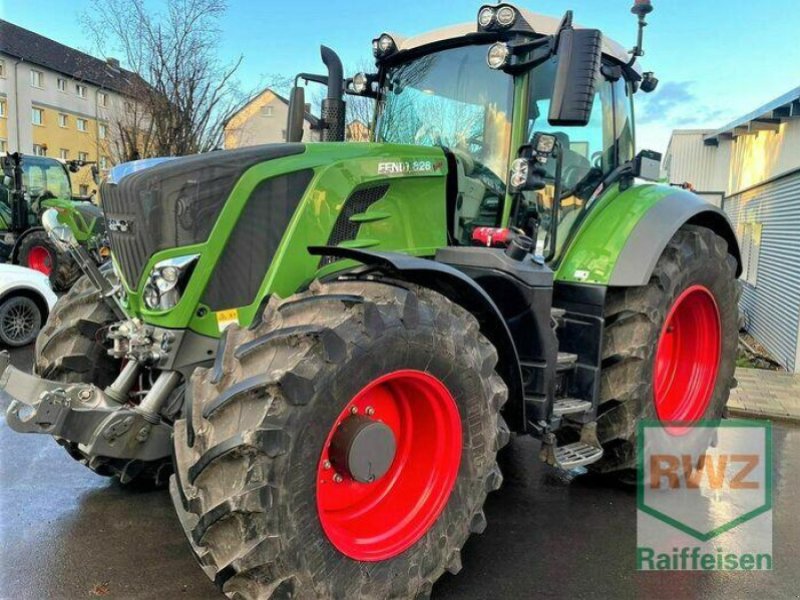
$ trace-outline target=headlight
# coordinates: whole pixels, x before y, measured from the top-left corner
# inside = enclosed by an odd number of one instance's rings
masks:
[[[489,49],[487,57],[487,62],[490,68],[495,69],[500,69],[508,63],[510,55],[510,50],[507,44],[499,42],[492,45]]]
[[[143,297],[146,306],[152,310],[167,310],[173,308],[180,301],[183,291],[196,262],[200,255],[190,255],[161,261],[155,265],[144,288]]]

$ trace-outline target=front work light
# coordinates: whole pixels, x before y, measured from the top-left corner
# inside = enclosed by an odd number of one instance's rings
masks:
[[[479,31],[493,31],[510,29],[518,21],[518,11],[512,6],[506,4],[502,4],[497,6],[485,6],[480,9],[477,19]]]
[[[495,9],[491,7],[487,6],[482,8],[479,12],[478,17],[478,22],[479,26],[483,29],[487,29],[493,25],[495,21],[496,15]]]
[[[366,92],[369,86],[369,79],[366,73],[361,72],[356,74],[353,78],[352,83],[353,91],[358,94],[362,94]]]
[[[373,41],[373,53],[376,58],[384,58],[389,56],[397,50],[397,46],[394,39],[388,34],[384,33]]]
[[[161,261],[155,265],[144,287],[143,298],[146,305],[150,310],[168,310],[175,307],[180,300],[190,274],[200,255],[196,254]]]
[[[490,46],[487,57],[487,62],[490,68],[495,69],[500,69],[507,65],[510,58],[511,52],[507,44],[502,42],[498,42]]]

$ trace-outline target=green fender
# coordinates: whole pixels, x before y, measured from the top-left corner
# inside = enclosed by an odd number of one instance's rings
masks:
[[[609,189],[586,214],[578,229],[567,243],[567,247],[556,266],[556,280],[562,282],[595,284],[619,287],[641,286],[648,282],[656,263],[672,237],[684,224],[694,224],[710,228],[727,241],[730,253],[738,262],[737,275],[741,274],[741,257],[735,233],[726,214],[720,209],[688,191],[663,185],[643,184],[620,191],[618,185]]]

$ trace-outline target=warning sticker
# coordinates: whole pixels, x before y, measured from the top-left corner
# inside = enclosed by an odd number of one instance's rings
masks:
[[[230,309],[228,310],[215,312],[219,331],[222,332],[230,325],[234,324],[239,325],[239,314],[238,309]]]

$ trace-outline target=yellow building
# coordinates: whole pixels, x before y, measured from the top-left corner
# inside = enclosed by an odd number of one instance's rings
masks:
[[[112,136],[117,117],[130,103],[124,93],[135,75],[121,68],[118,61],[112,59],[102,60],[81,52],[4,20],[0,20],[0,151],[18,152],[95,163],[103,170],[110,168],[114,154]],[[88,166],[73,175],[73,194],[87,195],[96,189]]]
[[[224,149],[231,149],[262,144],[285,142],[287,137],[288,100],[270,89],[265,89],[231,117],[227,121],[224,128]],[[311,114],[307,105],[304,127],[304,141],[317,141],[319,137],[316,129],[319,120]]]

